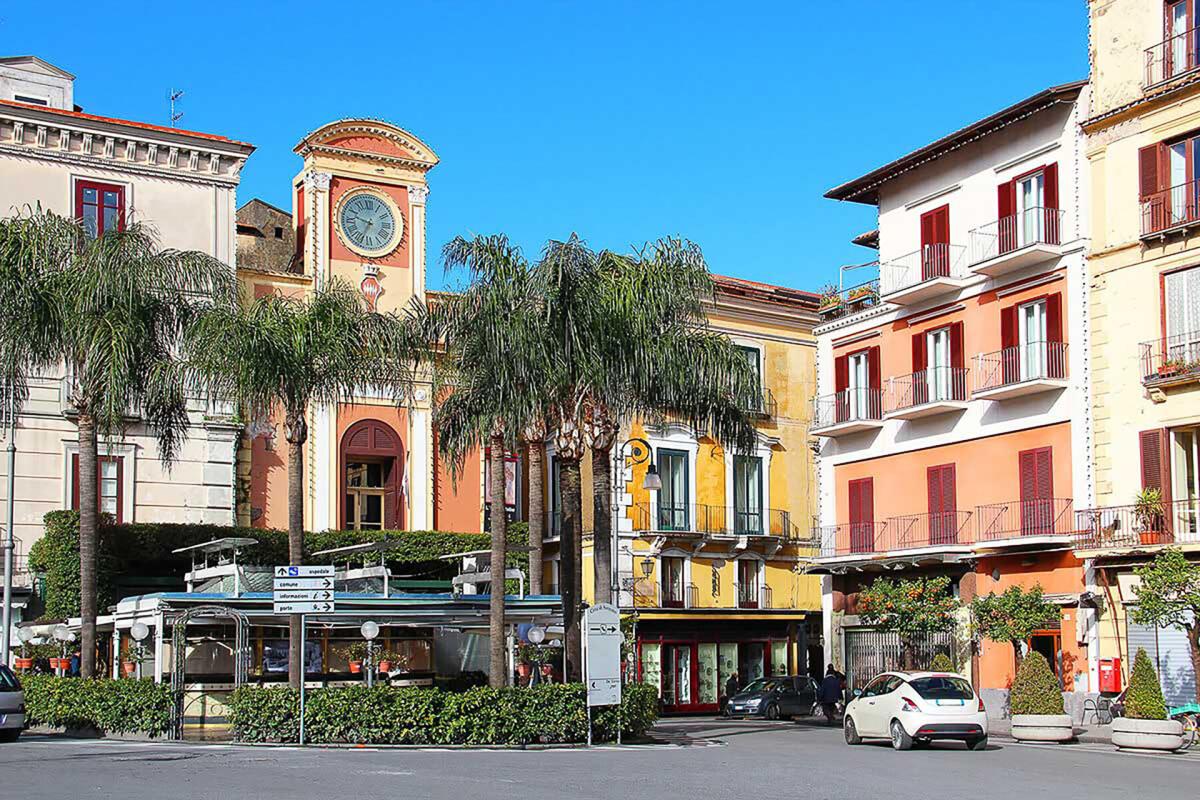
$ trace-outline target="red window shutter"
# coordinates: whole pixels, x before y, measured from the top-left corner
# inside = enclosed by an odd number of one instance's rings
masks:
[[[1037,497],[1037,474],[1036,451],[1024,451],[1019,454],[1019,466],[1020,500],[1024,503]]]
[[[1139,148],[1139,195],[1143,200],[1160,190],[1159,156],[1159,144]]]
[[[957,511],[956,493],[956,468],[954,464],[943,465],[941,472],[941,484],[942,510],[948,512],[953,512]]]
[[[950,338],[951,366],[956,369],[961,369],[965,367],[964,343],[964,323],[961,321],[952,323],[950,327]]]
[[[935,221],[932,215],[934,212],[927,212],[921,215],[920,222],[921,246],[922,250],[935,242]]]
[[[849,382],[849,375],[848,366],[849,360],[848,356],[844,355],[835,358],[835,391],[840,393],[848,388]]]
[[[1001,334],[1001,347],[1006,348],[1015,347],[1017,344],[1017,306],[1011,306],[1000,310]]]
[[[1035,460],[1037,471],[1036,491],[1039,498],[1049,499],[1054,497],[1053,485],[1052,452],[1051,448],[1043,448],[1035,451]]]
[[[950,242],[949,223],[949,206],[947,204],[936,211],[935,218],[935,224],[936,228],[935,233],[938,243],[947,244]]]
[[[880,346],[875,346],[868,349],[868,367],[870,388],[877,390],[881,388]]]
[[[910,401],[912,405],[918,405],[927,401],[928,378],[927,373],[926,332],[920,332],[912,335],[912,359],[911,396]]]
[[[118,524],[124,523],[123,512],[123,499],[125,490],[123,476],[123,458],[116,457],[112,459],[116,465],[116,488],[117,492],[116,513],[116,520]]]
[[[913,372],[917,372],[925,370],[927,366],[926,349],[926,332],[912,334],[912,368]]]
[[[936,514],[942,511],[942,500],[940,472],[941,468],[936,466],[927,468],[927,495],[928,511],[931,515]]]
[[[1016,196],[1015,181],[1009,181],[998,186],[998,244],[999,254],[1004,254],[1016,249],[1017,243]]]
[[[1043,183],[1044,203],[1045,209],[1059,209],[1059,203],[1058,166],[1056,162],[1046,166],[1043,170]]]
[[[1047,339],[1052,342],[1063,342],[1062,317],[1062,296],[1060,292],[1046,297],[1046,317]]]

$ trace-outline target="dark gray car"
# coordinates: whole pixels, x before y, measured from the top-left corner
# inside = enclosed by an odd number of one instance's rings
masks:
[[[736,717],[755,716],[772,719],[812,714],[817,703],[818,688],[813,679],[807,676],[781,676],[756,679],[728,699],[723,712],[725,716]]]

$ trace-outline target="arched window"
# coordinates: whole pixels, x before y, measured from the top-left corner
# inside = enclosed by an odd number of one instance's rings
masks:
[[[387,424],[377,420],[362,420],[349,427],[342,438],[339,457],[341,496],[340,521],[343,529],[379,530],[400,528],[403,518],[403,501],[402,492],[404,464],[402,443],[397,433]]]

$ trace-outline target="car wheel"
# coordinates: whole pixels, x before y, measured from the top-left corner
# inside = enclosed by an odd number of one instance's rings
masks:
[[[20,728],[15,728],[13,729],[8,729],[0,730],[0,742],[16,742],[22,732]]]
[[[890,727],[890,735],[893,749],[906,751],[911,749],[913,745],[913,740],[904,729],[902,724],[897,720],[893,720]]]
[[[778,706],[773,703],[766,707],[764,717],[769,720],[778,720],[780,717]]]
[[[967,749],[974,751],[983,751],[987,749],[988,743],[988,738],[985,734],[985,736],[968,739],[966,741]]]
[[[852,718],[846,717],[844,721],[844,734],[846,743],[851,746],[862,744],[862,739],[857,730]]]

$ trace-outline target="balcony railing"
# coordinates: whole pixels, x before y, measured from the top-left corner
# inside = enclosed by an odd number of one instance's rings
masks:
[[[661,608],[695,608],[697,604],[698,591],[695,584],[680,584],[664,586],[661,595]]]
[[[764,387],[761,391],[758,404],[747,409],[751,416],[766,418],[776,418],[778,411],[778,407],[776,399],[772,391],[768,388]]]
[[[943,511],[893,517],[888,520],[884,535],[875,543],[881,552],[950,545],[970,544],[974,540],[970,524],[972,515],[971,511]]]
[[[934,402],[951,401],[964,401],[968,400],[967,385],[967,372],[966,368],[942,367],[935,367],[905,375],[889,378],[885,397],[884,412],[891,413]]]
[[[748,584],[736,583],[735,587],[738,607],[748,609],[769,609],[773,607],[771,589],[765,586],[761,587],[756,584]]]
[[[882,419],[882,394],[880,388],[849,388],[833,394],[814,398],[814,406],[812,427],[820,429],[849,422],[864,421],[877,421]]]
[[[813,538],[820,542],[820,556],[827,557],[877,553],[876,543],[883,541],[887,527],[885,522],[842,523],[813,528]]]
[[[1133,547],[1149,545],[1200,543],[1200,499],[1190,498],[1166,503],[1113,506],[1076,511],[1074,540],[1076,549],[1093,549],[1115,547]]]
[[[1200,332],[1174,335],[1169,337],[1152,340],[1141,344],[1142,380],[1146,386],[1200,379]]]
[[[33,585],[33,574],[29,568],[28,563],[28,556],[21,554],[14,554],[13,559],[13,579],[12,584],[16,587],[29,587]],[[0,557],[0,578],[2,578],[4,571],[4,562],[2,557]]]
[[[1200,223],[1200,181],[1193,180],[1150,194],[1141,200],[1142,236],[1162,233],[1177,227]]]
[[[966,247],[945,243],[925,245],[918,250],[895,259],[880,263],[880,293],[883,297],[937,278],[965,279],[971,276],[967,268]]]
[[[1200,64],[1198,53],[1198,43],[1200,43],[1200,28],[1192,28],[1168,38],[1145,51],[1145,71],[1143,88],[1148,88],[1172,79],[1197,68]]]
[[[795,542],[806,541],[799,527],[793,522],[791,512],[780,509],[755,509],[706,504],[659,504],[652,510],[649,504],[642,503],[630,508],[630,514],[634,531],[672,534],[772,536]]]
[[[978,354],[975,358],[975,385],[973,390],[977,393],[1030,381],[1066,379],[1067,374],[1066,342],[1031,342],[990,353]]]
[[[850,315],[879,305],[880,284],[877,278],[852,287],[824,293],[819,303],[818,313],[823,322]],[[878,267],[873,264],[866,264],[865,267]]]
[[[1069,535],[1074,532],[1073,501],[1067,498],[1034,498],[978,506],[976,510],[976,536],[978,543],[1026,537]]]
[[[1033,207],[974,229],[969,232],[970,264],[977,264],[1036,244],[1051,245],[1060,245],[1065,213],[1060,209]]]

